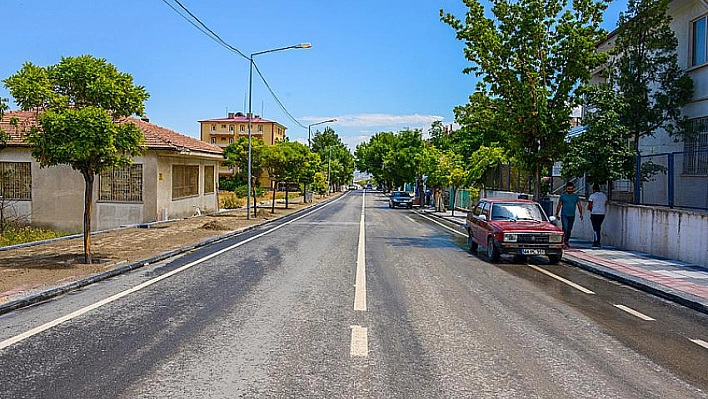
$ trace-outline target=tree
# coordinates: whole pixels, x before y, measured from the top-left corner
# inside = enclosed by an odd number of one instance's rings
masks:
[[[610,85],[620,94],[621,101],[627,106],[620,119],[621,124],[627,128],[633,140],[633,147],[637,157],[636,172],[638,177],[639,173],[640,138],[649,136],[653,136],[658,129],[662,129],[670,136],[679,137],[691,134],[682,128],[684,119],[681,114],[681,108],[689,102],[693,95],[693,81],[678,65],[677,51],[678,41],[670,26],[671,18],[667,13],[669,0],[629,0],[627,12],[620,15],[615,44],[611,52],[611,64],[608,71]],[[635,177],[635,201],[639,200],[640,179]]]
[[[595,43],[605,36],[599,25],[607,2],[590,0],[574,0],[570,10],[559,0],[521,0],[514,2],[491,0],[493,18],[487,17],[485,7],[477,0],[465,0],[468,10],[464,23],[452,15],[440,11],[441,19],[456,31],[457,39],[465,42],[465,57],[474,64],[463,71],[482,77],[476,89],[489,95],[500,109],[496,114],[504,119],[498,126],[509,135],[506,144],[520,164],[535,175],[534,198],[540,197],[540,181],[543,168],[548,166],[563,153],[565,145],[564,139],[570,126],[570,113],[579,100],[577,88],[590,79],[592,70],[604,62],[606,55],[596,52]]]
[[[387,154],[392,150],[393,144],[396,138],[393,132],[379,132],[370,138],[368,142],[359,143],[355,150],[355,162],[357,169],[363,172],[370,173],[376,181],[383,184],[385,189],[389,189],[393,187],[393,181],[394,171],[391,169],[392,165],[384,162]]]
[[[109,168],[125,166],[132,162],[131,158],[140,154],[143,149],[142,143],[144,139],[142,132],[125,118],[132,115],[143,115],[145,102],[149,96],[144,87],[134,85],[132,76],[118,71],[116,67],[102,59],[87,55],[75,57],[63,57],[58,64],[45,67],[40,67],[28,62],[16,73],[3,81],[21,109],[36,112],[39,126],[31,128],[24,140],[31,145],[32,156],[44,167],[66,164],[82,174],[85,182],[83,233],[84,239],[84,261],[91,264],[90,237],[94,179],[97,174]]]
[[[7,104],[8,99],[6,98],[0,98],[0,121],[2,121],[4,117],[4,113],[9,110],[9,106]],[[0,129],[0,150],[2,150],[6,145],[7,141],[9,141],[9,136],[1,127]]]
[[[223,166],[234,168],[235,172],[242,176],[242,180],[247,182],[248,160],[248,137],[241,136],[233,143],[228,145],[224,150],[223,155],[225,159],[222,163]],[[266,146],[260,137],[251,137],[251,181],[253,205],[253,216],[257,217],[257,189],[260,185],[259,179],[265,170],[265,166],[263,160],[263,156]]]
[[[620,124],[621,116],[626,113],[626,105],[623,100],[612,88],[609,84],[604,83],[586,87],[584,105],[587,113],[583,120],[585,131],[580,135],[571,139],[568,150],[562,158],[562,175],[569,177],[581,177],[586,176],[591,182],[601,184],[611,181],[632,176],[635,157],[635,153],[628,141],[629,135],[627,127]]]

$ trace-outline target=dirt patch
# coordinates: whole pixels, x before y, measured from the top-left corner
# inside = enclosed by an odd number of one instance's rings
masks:
[[[313,203],[305,204],[291,201],[288,210],[278,206],[273,214],[270,207],[259,208],[257,217],[247,218],[244,208],[216,215],[200,216],[146,226],[113,230],[92,236],[92,258],[101,261],[90,265],[83,263],[83,238],[60,240],[45,244],[25,247],[0,252],[0,304],[45,288],[74,281],[130,263],[151,258],[170,251],[196,244],[205,240],[262,223],[268,220],[284,216],[303,208],[335,197],[331,197],[315,198]]]

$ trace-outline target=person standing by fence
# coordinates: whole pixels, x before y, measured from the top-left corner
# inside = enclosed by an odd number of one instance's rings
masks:
[[[606,210],[607,197],[600,189],[600,187],[596,182],[593,186],[593,193],[588,198],[588,203],[587,208],[589,212],[593,230],[593,242],[592,247],[598,248],[601,247],[601,226],[605,218]]]
[[[560,195],[559,202],[556,209],[556,218],[560,217],[564,234],[564,248],[570,248],[569,242],[575,219],[575,209],[578,209],[581,222],[583,219],[583,212],[579,197],[574,191],[575,189],[574,183],[568,182],[566,185],[566,192]]]

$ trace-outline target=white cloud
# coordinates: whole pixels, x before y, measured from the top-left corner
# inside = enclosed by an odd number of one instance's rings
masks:
[[[378,127],[385,128],[416,127],[430,124],[435,121],[442,121],[445,117],[434,115],[423,115],[419,114],[403,115],[381,114],[355,114],[349,115],[318,117],[303,117],[302,119],[306,121],[318,121],[337,118],[337,121],[330,124],[346,128],[359,127]]]

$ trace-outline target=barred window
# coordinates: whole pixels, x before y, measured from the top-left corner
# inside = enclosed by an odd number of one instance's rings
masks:
[[[121,167],[115,167],[102,171],[99,176],[99,201],[130,202],[142,202],[143,182],[143,164],[132,164]]]
[[[175,199],[198,195],[199,177],[199,165],[173,165],[172,170],[172,198]]]
[[[31,170],[31,162],[0,162],[0,197],[5,199],[22,200],[31,200],[32,183]]]
[[[204,194],[211,194],[215,192],[215,181],[214,177],[215,173],[214,170],[214,166],[204,166]]]
[[[683,173],[687,175],[708,175],[708,117],[704,117],[694,119],[690,121],[690,129],[695,134],[684,142]]]

